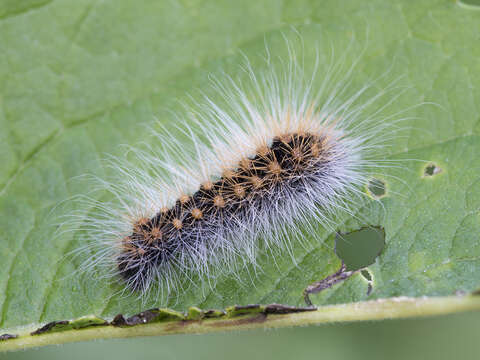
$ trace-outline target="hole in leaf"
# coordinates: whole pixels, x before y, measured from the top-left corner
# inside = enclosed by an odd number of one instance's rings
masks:
[[[381,180],[376,178],[372,178],[368,183],[367,188],[370,195],[376,199],[378,199],[386,195],[386,186],[385,182]]]
[[[362,276],[368,283],[366,295],[369,296],[373,290],[373,279],[371,274],[369,270],[368,269],[364,269],[363,271],[362,269],[360,273]]]
[[[442,172],[442,169],[435,164],[433,163],[429,163],[424,169],[424,173],[423,177],[430,177]]]
[[[372,279],[371,275],[370,274],[367,270],[362,270],[361,273],[364,278],[369,281],[373,280]]]
[[[336,254],[344,263],[349,271],[353,271],[361,269],[375,262],[376,257],[380,254],[384,247],[385,243],[385,233],[383,229],[378,227],[368,227],[345,234],[337,234],[336,239]],[[368,274],[362,274],[367,280],[371,280],[371,277],[368,271],[364,271]]]

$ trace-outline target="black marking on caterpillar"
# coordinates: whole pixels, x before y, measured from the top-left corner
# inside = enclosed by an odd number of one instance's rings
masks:
[[[132,234],[125,238],[122,244],[122,252],[117,258],[120,275],[134,287],[143,286],[136,280],[140,273],[149,272],[151,265],[161,269],[171,263],[172,259],[186,253],[193,252],[206,243],[217,241],[218,229],[225,229],[233,233],[240,231],[246,223],[255,232],[261,231],[262,224],[255,224],[255,213],[265,214],[269,217],[275,216],[270,209],[272,203],[278,206],[273,212],[281,212],[291,200],[284,197],[285,191],[294,192],[296,196],[300,197],[315,184],[307,184],[321,181],[332,172],[331,165],[335,144],[328,134],[293,133],[275,137],[270,145],[258,150],[257,154],[252,158],[244,157],[234,171],[230,170],[217,181],[205,183],[192,196],[184,195],[169,209],[163,209],[149,219],[141,219],[135,224]],[[322,206],[322,194],[318,194],[317,205]],[[141,277],[148,276],[142,273]]]

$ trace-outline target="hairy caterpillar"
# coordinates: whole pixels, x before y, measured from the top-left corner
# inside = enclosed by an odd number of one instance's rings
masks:
[[[369,81],[357,89],[351,90],[351,78],[357,63],[345,67],[344,57],[322,70],[317,63],[312,72],[306,73],[294,50],[287,41],[289,58],[275,66],[270,57],[266,57],[267,70],[258,72],[246,61],[243,80],[234,80],[227,75],[212,81],[213,92],[222,100],[220,104],[205,96],[176,117],[185,117],[175,128],[182,139],[165,128],[155,135],[154,144],[146,149],[132,149],[136,164],[118,158],[111,163],[120,176],[114,181],[101,180],[101,187],[117,199],[109,203],[87,200],[95,211],[88,216],[77,219],[86,233],[86,245],[80,251],[93,249],[93,255],[82,265],[82,270],[102,266],[107,269],[105,276],[123,281],[125,289],[144,294],[155,288],[166,299],[194,276],[211,285],[219,273],[230,273],[240,266],[255,263],[259,251],[286,251],[301,243],[300,229],[316,223],[334,229],[336,213],[343,212],[352,214],[366,196],[363,187],[373,172],[389,163],[380,154],[391,137],[396,135],[399,113],[384,116],[382,111],[394,101],[398,93],[385,101],[385,96],[397,88],[395,84],[367,96],[374,88],[375,80]]]

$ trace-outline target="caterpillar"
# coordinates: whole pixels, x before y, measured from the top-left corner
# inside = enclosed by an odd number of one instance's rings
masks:
[[[95,210],[80,218],[79,227],[85,230],[86,238],[82,251],[88,250],[91,254],[81,269],[107,268],[105,276],[123,284],[124,289],[144,296],[155,288],[158,296],[167,299],[187,283],[213,284],[218,274],[233,273],[239,267],[256,264],[259,252],[289,252],[293,246],[302,246],[301,230],[317,224],[335,230],[337,214],[342,213],[352,214],[368,196],[363,187],[373,173],[390,164],[381,158],[390,140],[398,135],[397,122],[406,120],[395,113],[386,116],[383,112],[399,95],[395,81],[380,91],[375,89],[378,80],[372,79],[353,89],[351,80],[357,64],[345,65],[349,52],[322,69],[317,60],[313,70],[306,72],[293,47],[287,42],[288,58],[275,63],[268,52],[263,70],[256,70],[246,58],[239,80],[224,73],[220,78],[211,78],[210,89],[216,100],[204,93],[200,99],[186,105],[175,118],[177,125],[161,127],[147,148],[130,148],[129,153],[135,159],[129,162],[126,156],[109,162],[118,175],[114,181],[100,180],[101,189],[109,193],[115,201],[105,202],[88,198],[89,206]]]

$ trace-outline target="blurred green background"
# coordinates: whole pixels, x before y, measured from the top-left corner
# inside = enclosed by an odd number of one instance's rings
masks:
[[[70,360],[89,359],[167,359],[194,359],[198,360],[235,359],[249,360],[264,359],[330,359],[334,360],[347,359],[446,359],[478,359],[480,355],[480,312],[475,313],[466,313],[434,318],[339,324],[275,330],[261,330],[220,334],[198,335],[183,335],[130,339],[123,339],[71,344],[5,354],[0,355],[1,359],[15,360],[32,359],[66,359]]]

